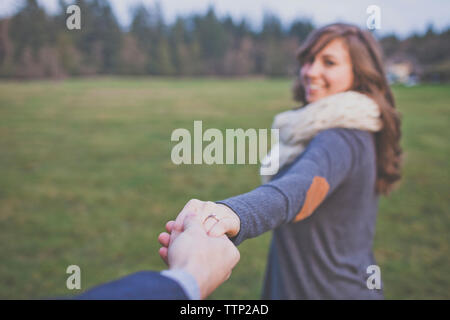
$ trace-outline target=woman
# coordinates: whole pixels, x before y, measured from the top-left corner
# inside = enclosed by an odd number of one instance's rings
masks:
[[[369,289],[367,285],[367,267],[376,264],[372,250],[379,194],[387,195],[400,178],[401,149],[399,145],[400,133],[400,120],[395,108],[395,103],[384,72],[379,47],[370,33],[348,24],[333,24],[314,31],[299,50],[300,75],[294,87],[295,98],[303,103],[304,108],[279,115],[275,119],[274,126],[280,128],[280,137],[285,136],[286,147],[298,144],[288,156],[280,148],[280,157],[285,162],[280,171],[268,182],[250,192],[215,203],[191,200],[180,213],[175,222],[169,222],[166,227],[169,232],[178,232],[187,212],[196,212],[204,221],[204,227],[214,236],[226,233],[235,244],[274,229],[262,297],[268,299],[383,299],[382,290]],[[158,237],[162,246],[160,254],[165,260],[171,235],[163,233]],[[381,126],[372,127],[366,123],[373,121],[373,114],[366,112],[374,101]],[[351,103],[358,108],[346,108]]]

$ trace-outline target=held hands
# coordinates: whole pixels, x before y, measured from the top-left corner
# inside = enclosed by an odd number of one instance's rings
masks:
[[[195,199],[191,199],[185,206],[178,216],[175,222],[175,227],[176,229],[182,226],[185,216],[191,212],[197,215],[203,223],[204,228],[208,235],[217,237],[225,234],[229,237],[234,237],[239,233],[240,225],[239,217],[227,206],[209,201],[202,201]]]
[[[174,230],[178,231],[182,231],[183,222],[187,214],[191,213],[197,216],[202,222],[205,230],[209,236],[217,237],[225,234],[229,237],[234,237],[239,233],[240,227],[240,219],[229,207],[209,201],[202,201],[195,199],[189,201],[178,215],[175,221]]]
[[[209,201],[202,201],[195,199],[191,199],[177,216],[176,221],[169,221],[166,225],[167,234],[166,232],[161,233],[158,238],[159,241],[162,246],[159,251],[161,257],[169,266],[169,262],[167,256],[169,244],[179,233],[183,231],[183,224],[186,217],[190,214],[196,216],[203,226],[204,231],[210,236],[214,237],[218,237],[225,234],[229,237],[234,237],[239,233],[240,227],[240,219],[229,207]]]
[[[209,294],[213,292],[218,286],[229,278],[232,270],[239,260],[240,256],[239,251],[225,235],[215,237],[207,236],[201,216],[189,211],[184,217],[179,230],[175,230],[175,221],[169,221],[166,226],[167,233],[161,233],[158,239],[163,246],[160,250],[160,255],[172,270],[176,269],[185,271],[193,276],[196,280],[200,290],[200,294],[202,299],[206,298]]]
[[[166,225],[167,232],[160,233],[158,240],[162,246],[158,252],[170,269],[180,269],[191,274],[197,280],[203,300],[223,282],[229,278],[232,270],[240,258],[239,252],[226,235],[230,237],[236,236],[240,229],[240,219],[231,209],[224,205],[192,199],[188,202],[178,216],[175,221],[169,221]]]

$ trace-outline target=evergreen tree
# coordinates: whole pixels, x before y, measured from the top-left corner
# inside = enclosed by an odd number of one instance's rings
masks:
[[[15,58],[19,59],[22,55],[27,47],[31,49],[30,53],[33,57],[37,55],[39,49],[49,42],[49,36],[51,33],[51,26],[47,14],[38,4],[36,0],[26,0],[23,7],[11,18],[11,24],[9,29],[11,38],[14,44],[15,52]]]
[[[200,46],[202,62],[206,68],[206,74],[214,74],[220,72],[221,61],[225,54],[228,43],[227,42],[227,38],[224,26],[221,23],[216,16],[213,7],[210,7],[205,16],[206,17],[196,16],[194,19],[195,31],[194,35]]]
[[[294,53],[315,26],[309,19],[298,18],[285,29],[279,18],[269,12],[265,13],[261,30],[254,31],[245,19],[236,22],[230,15],[219,19],[212,6],[205,13],[179,17],[170,25],[165,22],[160,3],[148,8],[142,4],[134,8],[128,32],[118,24],[109,0],[58,0],[60,11],[49,16],[36,0],[23,0],[21,7],[11,18],[0,20],[0,76],[37,77],[60,77],[66,75],[107,74],[198,75],[226,75],[241,76],[251,74],[259,74],[271,76],[289,76],[297,69]],[[393,35],[382,37],[380,41],[387,59],[408,60],[422,69],[425,78],[448,79],[450,74],[450,29],[439,32],[430,24],[423,34],[416,34],[402,40]],[[81,30],[66,30],[66,8],[73,3],[81,8]]]
[[[304,41],[307,37],[313,30],[314,26],[311,21],[307,20],[299,19],[300,20],[295,20],[291,25],[291,26],[289,30],[289,36],[296,37],[300,43]]]

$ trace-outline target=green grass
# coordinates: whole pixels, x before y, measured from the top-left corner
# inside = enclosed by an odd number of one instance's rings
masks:
[[[251,190],[259,184],[257,165],[173,165],[170,157],[171,149],[176,143],[170,141],[171,132],[177,128],[186,128],[193,132],[193,120],[203,120],[203,128],[261,128],[270,128],[273,115],[294,105],[290,98],[290,81],[253,79],[231,80],[207,79],[114,79],[103,78],[57,82],[0,82],[0,257],[0,298],[40,298],[74,294],[65,288],[67,266],[74,263],[82,267],[82,289],[143,269],[163,270],[164,266],[158,255],[157,235],[163,230],[166,221],[175,217],[188,199],[218,200]],[[396,87],[394,91],[403,119],[403,148],[405,152],[404,178],[400,187],[391,197],[381,199],[374,250],[381,269],[386,297],[397,299],[424,298],[450,298],[450,249],[449,144],[450,86],[421,86],[409,88]],[[270,238],[270,232],[260,237],[244,242],[240,247],[241,259],[231,278],[212,295],[210,299],[259,299]]]

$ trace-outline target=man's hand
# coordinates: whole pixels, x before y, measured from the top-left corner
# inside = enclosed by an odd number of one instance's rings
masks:
[[[183,222],[179,231],[174,230],[175,222],[171,221],[167,223],[166,228],[169,233],[161,233],[158,239],[163,246],[160,250],[161,257],[166,261],[171,269],[180,269],[189,273],[196,279],[200,289],[202,300],[210,294],[222,283],[228,279],[232,270],[239,260],[240,256],[239,251],[225,235],[214,237],[208,236],[203,223],[201,216],[194,213],[188,213],[183,218]]]

